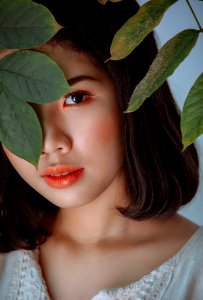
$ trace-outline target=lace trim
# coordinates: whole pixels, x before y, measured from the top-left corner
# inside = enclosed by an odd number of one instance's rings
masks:
[[[163,265],[162,264],[159,268],[140,279],[140,280],[125,287],[110,289],[106,289],[102,290],[96,295],[91,299],[94,300],[133,300],[153,300],[160,299],[163,295],[165,293],[166,289],[171,281],[175,267],[176,263],[175,262],[175,258],[172,258]]]
[[[188,241],[175,256],[170,259],[159,267],[136,282],[124,287],[112,289],[103,289],[91,299],[94,300],[153,300],[162,299],[163,296],[172,279],[176,263],[183,255],[187,254],[192,247],[196,247],[195,239],[199,240],[202,236],[203,228],[202,226]],[[38,260],[38,251],[33,251],[19,250],[9,254],[10,264],[11,268],[8,272],[11,274],[10,279],[8,292],[5,298],[0,300],[51,300],[48,294],[45,281],[44,281]]]
[[[22,250],[20,251],[16,251],[14,258],[12,270],[12,275],[6,300],[34,300],[32,299],[39,300],[50,300],[47,291],[46,286],[43,280],[42,281],[42,276],[40,268],[34,258],[34,253],[30,251]]]
[[[38,253],[30,251],[22,250],[15,252],[15,256],[12,252],[10,258],[13,259],[12,266],[12,277],[9,286],[9,290],[5,300],[43,300],[50,300],[44,280],[42,276],[41,270],[37,260]],[[102,290],[96,295],[91,300],[154,300],[160,299],[165,292],[172,278],[174,269],[176,264],[174,257],[164,264],[154,271],[145,276],[140,280],[125,287],[110,289],[106,289]]]

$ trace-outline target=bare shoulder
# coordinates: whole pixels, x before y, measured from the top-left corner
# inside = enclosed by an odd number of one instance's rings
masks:
[[[182,216],[178,215],[177,216],[176,215],[172,224],[171,229],[176,231],[178,234],[180,239],[180,236],[182,236],[182,238],[187,240],[191,236],[198,230],[199,226],[188,219]]]
[[[161,224],[160,229],[158,232],[158,235],[160,239],[159,241],[164,244],[166,243],[171,250],[175,252],[179,250],[193,235],[193,234],[198,230],[199,226],[186,218],[177,214],[173,217],[167,220]]]
[[[154,269],[178,253],[186,244],[190,239],[197,231],[200,227],[198,225],[183,217],[178,214],[170,218],[158,220],[154,222],[148,223],[146,228],[148,229],[149,236],[149,242],[143,248],[142,254],[146,250],[148,257],[151,257],[154,264]]]
[[[199,227],[198,225],[183,217],[179,215],[175,215],[175,216],[161,223],[161,227],[159,223],[159,229],[157,229],[156,234],[157,238],[155,244],[153,241],[152,245],[154,250],[155,248],[155,253],[158,254],[158,259],[162,260],[162,262],[166,261],[179,252],[188,242],[194,234],[198,231]]]

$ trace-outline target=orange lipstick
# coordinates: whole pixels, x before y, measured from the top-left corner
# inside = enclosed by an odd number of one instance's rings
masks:
[[[42,172],[42,177],[49,186],[59,189],[68,187],[75,183],[81,177],[84,172],[84,168],[80,168],[73,166],[69,166],[60,165],[56,166],[51,166],[44,170],[43,174]]]

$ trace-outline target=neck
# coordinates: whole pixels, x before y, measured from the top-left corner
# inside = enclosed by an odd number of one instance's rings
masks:
[[[61,208],[59,211],[54,224],[53,232],[53,236],[57,236],[63,239],[65,238],[70,239],[78,243],[97,243],[101,241],[110,239],[124,233],[128,224],[129,220],[121,215],[119,211],[115,208],[121,206],[125,206],[128,202],[128,196],[124,190],[114,193],[108,190],[97,198],[85,205],[79,207],[69,208]]]
[[[89,210],[85,212],[85,209],[76,209],[73,211],[62,209],[59,213],[55,225],[55,233],[60,236],[66,237],[80,244],[95,244],[100,242],[104,240],[112,239],[114,237],[118,236],[121,232],[125,230],[126,226],[126,219],[117,211],[115,209],[110,211],[102,211],[98,212],[94,210],[87,209]]]
[[[56,240],[66,244],[71,242],[75,244],[87,246],[95,246],[111,242],[116,242],[120,241],[122,243],[130,238],[134,240],[146,239],[159,231],[165,223],[169,222],[166,220],[157,220],[135,221],[125,217],[117,210],[117,207],[126,207],[130,200],[129,196],[124,188],[122,190],[117,188],[125,185],[119,184],[119,186],[117,181],[116,190],[114,186],[112,187],[97,198],[84,205],[78,207],[68,208],[60,208],[60,209],[53,223],[52,236]]]
[[[123,217],[115,207],[108,208],[104,209],[95,205],[88,205],[84,207],[72,209],[61,209],[58,214],[55,226],[55,232],[61,234],[78,243],[87,244],[91,244],[98,243],[103,240],[107,240],[112,238],[122,232],[121,231],[125,229],[126,225],[126,218]]]

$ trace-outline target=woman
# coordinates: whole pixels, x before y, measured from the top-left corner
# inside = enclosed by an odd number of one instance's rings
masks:
[[[203,290],[201,283],[203,276],[203,229],[177,214],[178,208],[192,200],[198,186],[198,157],[193,145],[183,152],[179,124],[181,119],[166,83],[136,112],[131,114],[123,114],[135,85],[145,74],[156,53],[155,41],[151,35],[127,58],[122,61],[103,63],[109,56],[110,43],[114,34],[119,28],[138,8],[134,0],[127,0],[116,3],[108,3],[104,6],[94,0],[76,0],[68,10],[64,9],[65,0],[53,5],[45,1],[37,1],[47,6],[56,17],[57,21],[64,27],[51,41],[35,50],[46,54],[60,65],[73,91],[53,103],[33,106],[40,120],[43,132],[43,149],[37,169],[12,153],[2,144],[1,169],[1,231],[0,236],[1,252],[10,252],[1,256],[1,273],[0,293],[1,299],[69,299],[73,300],[104,299],[201,299]]]

